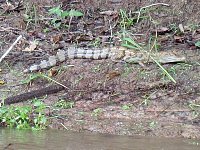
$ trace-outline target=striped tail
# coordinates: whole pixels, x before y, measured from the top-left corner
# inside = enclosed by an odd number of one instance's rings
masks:
[[[23,72],[26,73],[40,70],[45,69],[47,69],[56,65],[57,63],[62,62],[68,59],[102,59],[106,59],[111,57],[111,52],[110,48],[96,49],[90,49],[76,48],[72,48],[72,47],[65,50],[58,50],[57,54],[54,56],[50,56],[48,60],[43,60],[38,64],[34,64],[27,69]]]

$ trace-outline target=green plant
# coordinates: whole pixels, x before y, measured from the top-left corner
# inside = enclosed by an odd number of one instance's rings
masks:
[[[55,80],[44,74],[38,73],[34,74],[32,74],[27,78],[29,79],[22,80],[21,83],[24,84],[29,84],[34,80],[39,79],[37,78],[42,78],[55,83],[59,85],[64,87],[64,88],[68,89],[68,87],[67,87],[61,83],[56,81],[57,80]]]
[[[181,71],[187,70],[192,68],[190,67],[194,66],[192,64],[184,63],[178,63],[176,64],[172,67],[176,70],[183,70]]]
[[[92,116],[97,117],[102,113],[102,109],[100,108],[96,108],[98,109],[94,109],[92,113]]]
[[[95,40],[90,42],[89,45],[89,46],[98,47],[100,46],[101,42],[100,38],[98,37],[96,38],[95,39]]]
[[[12,106],[8,107],[2,106],[0,109],[0,121],[2,125],[7,126],[12,128],[15,127],[19,129],[25,129],[30,128],[29,119],[29,115],[27,115],[31,112],[31,108],[30,106],[16,107]]]
[[[2,126],[5,126],[13,128],[22,129],[37,129],[37,130],[46,128],[47,121],[47,117],[45,115],[45,110],[46,106],[41,102],[40,101],[36,101],[34,104],[34,108],[33,108],[30,106],[9,106],[4,106],[0,107],[0,121]]]
[[[73,17],[78,17],[83,16],[83,13],[79,11],[77,11],[73,9],[72,9],[69,11],[65,11],[60,8],[60,6],[52,8],[49,10],[49,13],[50,15],[54,15],[54,17],[51,21],[51,24],[56,28],[60,28],[62,24],[63,19],[66,19],[64,18],[69,17],[70,19],[69,25],[68,25],[70,29],[70,27],[71,21]]]
[[[26,3],[25,10],[25,12],[23,16],[24,16],[24,20],[26,23],[26,30],[31,23],[33,24],[34,23],[36,27],[38,20],[37,9],[34,3]]]
[[[189,143],[189,144],[199,146],[200,144],[200,143],[196,141],[192,141],[190,142]]]
[[[191,102],[189,105],[189,108],[193,111],[193,115],[194,117],[198,117],[200,113],[200,104],[196,104]]]
[[[75,79],[74,84],[75,85],[76,85],[83,79],[85,78],[81,75],[78,75],[77,79]]]
[[[128,64],[125,64],[124,71],[122,75],[123,77],[127,77],[129,74],[133,72],[133,68]]]
[[[178,35],[182,33],[181,32],[177,24],[171,24],[170,23],[169,28],[173,33]]]
[[[41,78],[41,74],[30,74],[27,78],[21,81],[22,84],[29,84],[35,80],[39,78]]]
[[[102,71],[101,70],[101,65],[99,64],[91,68],[91,71],[95,73]]]
[[[122,106],[122,110],[130,110],[131,109],[133,105],[131,104],[126,104]]]
[[[155,76],[154,75],[151,71],[148,71],[143,69],[139,69],[139,71],[136,77],[137,77],[138,80],[143,80],[143,79],[151,77],[151,75]]]
[[[158,52],[160,49],[161,45],[158,43],[157,38],[157,32],[155,36],[150,35],[148,42],[147,48],[148,50],[152,50],[152,48],[153,48],[155,52]],[[153,45],[154,46],[152,46],[152,45]]]
[[[50,29],[46,27],[46,28],[43,29],[43,32],[46,33],[50,32]]]
[[[169,79],[175,83],[177,82],[174,80],[174,79],[162,65],[151,55],[148,53],[153,51],[151,50],[154,48],[157,50],[155,47],[156,43],[157,42],[153,42],[153,45],[152,45],[150,50],[146,50],[145,47],[140,44],[139,44],[134,40],[132,38],[128,37],[129,38],[123,38],[122,41],[123,41],[122,46],[132,49],[137,50],[144,53],[148,54],[150,59],[152,59],[161,69],[166,75]]]
[[[36,129],[36,130],[40,129],[44,129],[46,128],[47,120],[45,113],[45,111],[46,105],[42,102],[41,101],[36,99],[33,103],[33,107],[34,106],[33,112],[35,115],[33,119],[34,123],[34,127],[33,125],[32,129]]]
[[[144,95],[143,98],[144,99],[140,105],[143,105],[148,106],[150,102],[149,97],[150,99],[150,96]]]
[[[124,29],[125,29],[133,25],[134,25],[135,22],[136,24],[137,19],[135,18],[129,17],[126,11],[125,11],[121,9],[120,10],[120,19],[121,17],[120,26]]]
[[[149,127],[152,129],[154,129],[158,123],[155,121],[153,121],[149,123]]]
[[[198,42],[195,42],[195,46],[199,48],[200,48],[200,41],[196,41]]]
[[[200,25],[198,24],[189,24],[188,27],[190,30],[190,31],[194,31],[198,29],[199,29]]]
[[[178,74],[176,73],[177,71],[175,67],[173,66],[168,69],[165,70],[169,73],[169,74],[174,76]],[[167,72],[161,72],[161,75],[164,80],[166,77],[168,77],[166,73]]]
[[[54,104],[54,106],[59,108],[66,109],[73,108],[75,103],[73,101],[69,101],[69,102],[64,100],[60,100]]]

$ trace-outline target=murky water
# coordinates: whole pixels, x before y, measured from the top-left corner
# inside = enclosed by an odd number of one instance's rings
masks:
[[[67,131],[51,130],[40,131],[18,130],[0,129],[0,149],[9,150],[68,150],[200,150],[200,140],[196,140],[165,138],[141,137],[123,136],[118,136],[98,134],[82,133],[71,132]]]

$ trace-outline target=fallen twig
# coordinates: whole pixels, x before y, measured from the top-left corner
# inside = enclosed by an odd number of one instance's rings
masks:
[[[8,54],[13,48],[16,44],[22,37],[22,35],[20,35],[15,41],[3,55],[0,59],[0,64],[1,62]]]
[[[21,31],[21,29],[10,27],[0,27],[0,32],[10,32],[14,30],[16,30],[16,32],[19,31]]]
[[[56,93],[65,89],[63,86],[59,85],[52,85],[50,86],[36,90],[25,93],[24,93],[14,96],[9,97],[3,100],[2,101],[3,104],[7,105],[20,102],[26,101],[26,100],[35,98],[50,94]],[[68,83],[66,82],[65,82],[66,84]]]
[[[52,79],[49,77],[45,75],[43,75],[41,76],[49,80],[50,80],[55,83],[67,89],[70,89],[68,87],[61,83],[57,81]]]
[[[137,22],[138,24],[140,17],[141,11],[146,8],[148,8],[154,6],[161,5],[165,6],[169,6],[169,4],[163,3],[154,3],[156,4],[152,4],[147,6],[141,7],[138,13]]]

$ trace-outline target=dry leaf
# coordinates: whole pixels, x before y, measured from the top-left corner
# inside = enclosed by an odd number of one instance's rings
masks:
[[[182,33],[186,32],[184,30],[184,28],[182,24],[179,24],[179,28]]]
[[[161,35],[169,32],[171,30],[169,28],[165,27],[161,27],[155,30],[153,30],[151,31],[155,34],[157,31],[157,34]]]
[[[35,50],[37,48],[38,42],[36,41],[32,41],[34,42],[30,42],[30,46],[25,48],[23,51],[31,52]]]
[[[62,35],[55,35],[57,36],[53,36],[51,39],[52,42],[56,44],[62,40]]]
[[[116,77],[121,75],[122,74],[118,71],[111,71],[113,72],[109,72],[106,76],[107,79],[110,80]]]
[[[0,80],[0,85],[4,85],[5,83],[5,81],[4,80]]]
[[[167,36],[159,36],[158,38],[158,42],[165,42],[169,40],[169,37]]]
[[[176,36],[175,34],[174,39],[175,41],[179,43],[183,43],[184,41],[184,37],[182,36]]]
[[[100,12],[101,15],[107,15],[109,16],[114,15],[119,13],[116,11],[109,10],[107,11]]]
[[[50,69],[48,76],[51,77],[53,77],[57,75],[58,74],[58,70],[51,68],[53,69]]]
[[[15,6],[13,5],[9,2],[6,3],[1,5],[1,8],[3,8],[3,10],[7,12],[7,11],[14,10]]]

